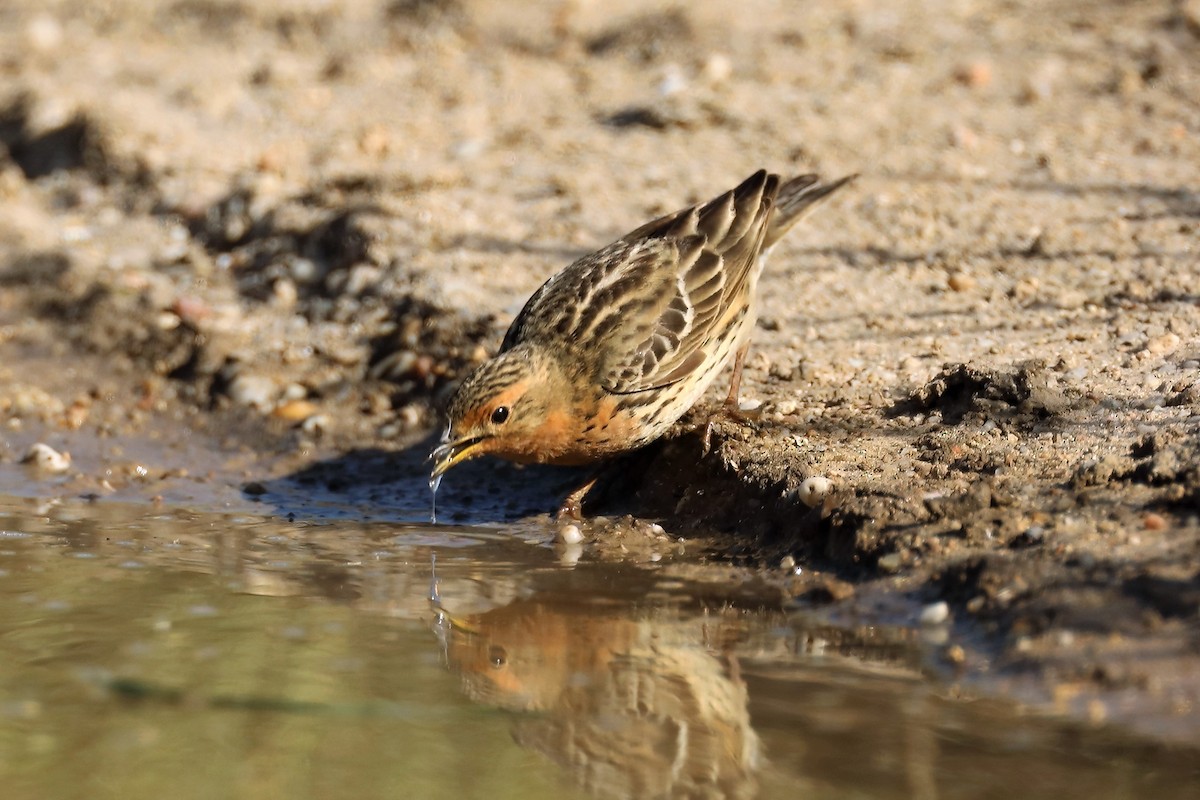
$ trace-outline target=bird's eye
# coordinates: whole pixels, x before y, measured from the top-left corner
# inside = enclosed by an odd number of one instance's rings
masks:
[[[488,659],[493,668],[499,669],[507,663],[507,654],[505,648],[498,646],[493,646],[489,648]]]
[[[510,415],[510,409],[506,406],[499,406],[491,413],[491,422],[496,425],[500,425],[506,422]]]

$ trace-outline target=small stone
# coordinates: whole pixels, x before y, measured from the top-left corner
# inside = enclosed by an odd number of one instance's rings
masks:
[[[878,567],[882,572],[891,573],[895,573],[899,572],[903,565],[903,556],[899,553],[890,553],[879,558],[878,563]]]
[[[919,620],[922,625],[933,626],[941,625],[948,621],[950,614],[949,605],[944,601],[939,601],[928,605],[923,608],[919,616]]]
[[[1152,356],[1162,356],[1171,353],[1181,345],[1181,338],[1178,334],[1172,333],[1167,333],[1153,338],[1147,342],[1144,348],[1145,352]]]
[[[230,398],[237,404],[251,407],[263,411],[269,410],[274,404],[279,395],[280,389],[273,380],[265,376],[247,375],[237,375],[230,384],[228,392]]]
[[[169,311],[165,311],[157,315],[154,321],[155,326],[160,330],[165,331],[169,331],[178,328],[182,321],[179,316]]]
[[[30,20],[26,27],[26,38],[30,46],[35,50],[42,52],[49,52],[59,47],[63,40],[63,30],[59,22],[52,16],[46,13],[39,13]]]
[[[1030,104],[1038,102],[1045,102],[1051,99],[1054,93],[1055,86],[1061,79],[1065,62],[1057,58],[1052,58],[1043,62],[1023,78],[1021,82],[1021,87],[1018,97],[1019,102]]]
[[[802,482],[797,491],[798,498],[810,508],[814,508],[821,504],[832,488],[832,483],[827,477],[817,475],[809,477]]]
[[[300,426],[301,431],[309,436],[320,437],[330,429],[332,422],[329,416],[325,414],[313,414],[305,419]]]
[[[423,416],[421,408],[415,404],[407,404],[399,409],[397,413],[397,421],[406,429],[415,429],[421,425]]]
[[[86,401],[77,401],[66,409],[63,420],[63,425],[69,429],[76,430],[82,426],[86,421],[90,412],[90,403]]]
[[[182,295],[176,299],[169,310],[181,320],[194,324],[204,320],[213,314],[212,308],[200,298],[188,295]]]
[[[733,69],[733,63],[729,56],[723,53],[713,53],[706,60],[704,64],[703,71],[704,76],[707,81],[713,84],[718,84],[724,82],[731,76]]]
[[[796,564],[794,557],[790,555],[786,555],[781,559],[780,566],[781,569],[790,572],[795,568]]]
[[[361,151],[366,155],[378,158],[385,156],[393,149],[392,138],[387,128],[382,125],[377,124],[369,127],[360,134],[358,144]]]
[[[255,481],[246,482],[242,487],[242,491],[249,496],[260,496],[267,493],[267,488],[261,482]]]
[[[964,125],[956,124],[951,128],[949,139],[951,145],[958,148],[966,150],[973,150],[979,145],[979,136],[975,131]]]
[[[22,463],[28,464],[40,471],[50,474],[61,474],[70,468],[71,458],[69,453],[60,453],[48,445],[40,442],[31,446],[22,459]]]
[[[1149,512],[1143,516],[1143,525],[1146,530],[1155,531],[1161,531],[1167,529],[1169,526],[1168,520],[1160,514],[1153,512]]]
[[[966,660],[966,655],[964,649],[959,645],[952,645],[943,652],[945,660],[950,663],[956,665],[962,665]]]
[[[975,279],[966,273],[962,272],[955,272],[950,275],[947,282],[950,289],[956,292],[965,292],[975,287],[976,283]]]
[[[295,282],[288,278],[284,277],[280,277],[272,284],[272,294],[275,302],[279,308],[287,309],[294,308],[298,302],[299,298],[299,293]]]
[[[1046,530],[1043,526],[1034,525],[1026,529],[1022,535],[1030,544],[1039,544],[1045,540],[1046,536]]]
[[[991,64],[983,59],[960,65],[955,72],[955,79],[962,84],[971,88],[984,88],[992,83],[993,73]]]
[[[299,283],[304,284],[313,283],[319,278],[321,273],[315,262],[309,259],[301,258],[293,258],[289,264],[290,272],[293,280]]]
[[[274,409],[272,415],[280,419],[291,422],[300,422],[307,419],[312,416],[317,412],[318,408],[315,403],[305,400],[292,400],[281,405]]]
[[[564,567],[571,568],[576,566],[583,554],[583,548],[581,544],[576,543],[574,544],[565,544],[560,548],[559,557],[559,564]]]
[[[568,523],[559,527],[556,533],[555,540],[568,545],[575,545],[580,544],[583,540],[583,534],[579,526],[573,523]]]
[[[798,410],[798,405],[795,401],[787,400],[783,400],[775,404],[775,409],[780,415],[787,416],[792,416],[796,414]]]

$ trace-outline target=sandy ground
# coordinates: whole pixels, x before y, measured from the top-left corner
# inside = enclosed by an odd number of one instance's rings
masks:
[[[1099,720],[1113,717],[1165,737],[1200,738],[1200,3],[1142,2],[692,3],[369,0],[12,2],[0,6],[0,453],[7,492],[45,491],[14,466],[36,440],[71,450],[75,460],[55,490],[207,503],[203,481],[238,485],[237,502],[268,501],[290,514],[356,508],[378,517],[424,514],[424,458],[447,387],[494,347],[523,299],[553,271],[652,217],[725,190],[756,169],[862,175],[778,246],[763,282],[762,314],[742,397],[761,404],[758,421],[722,424],[707,456],[693,427],[649,453],[591,511],[610,515],[585,529],[599,557],[647,557],[678,536],[713,559],[764,572],[801,602],[948,613],[944,673]],[[481,520],[549,512],[567,476],[481,462],[451,473],[440,501],[451,519]],[[810,477],[828,478],[830,493],[806,504]]]

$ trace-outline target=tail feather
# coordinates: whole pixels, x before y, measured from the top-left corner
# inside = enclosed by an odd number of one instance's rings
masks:
[[[775,209],[763,242],[763,251],[767,250],[780,240],[784,235],[818,203],[858,177],[856,173],[828,183],[821,183],[819,177],[813,174],[804,174],[788,180],[780,187],[775,203]]]

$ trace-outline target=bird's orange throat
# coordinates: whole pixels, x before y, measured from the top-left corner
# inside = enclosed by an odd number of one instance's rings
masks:
[[[536,426],[503,432],[488,439],[479,446],[481,452],[519,463],[571,463],[558,460],[561,456],[571,450],[576,435],[577,422],[568,408],[556,408],[544,412]]]
[[[583,465],[600,461],[630,449],[629,445],[636,436],[637,422],[619,411],[615,397],[605,397],[595,402],[574,404],[561,403],[543,412],[537,425],[496,436],[481,444],[480,451],[515,462],[563,465]]]

